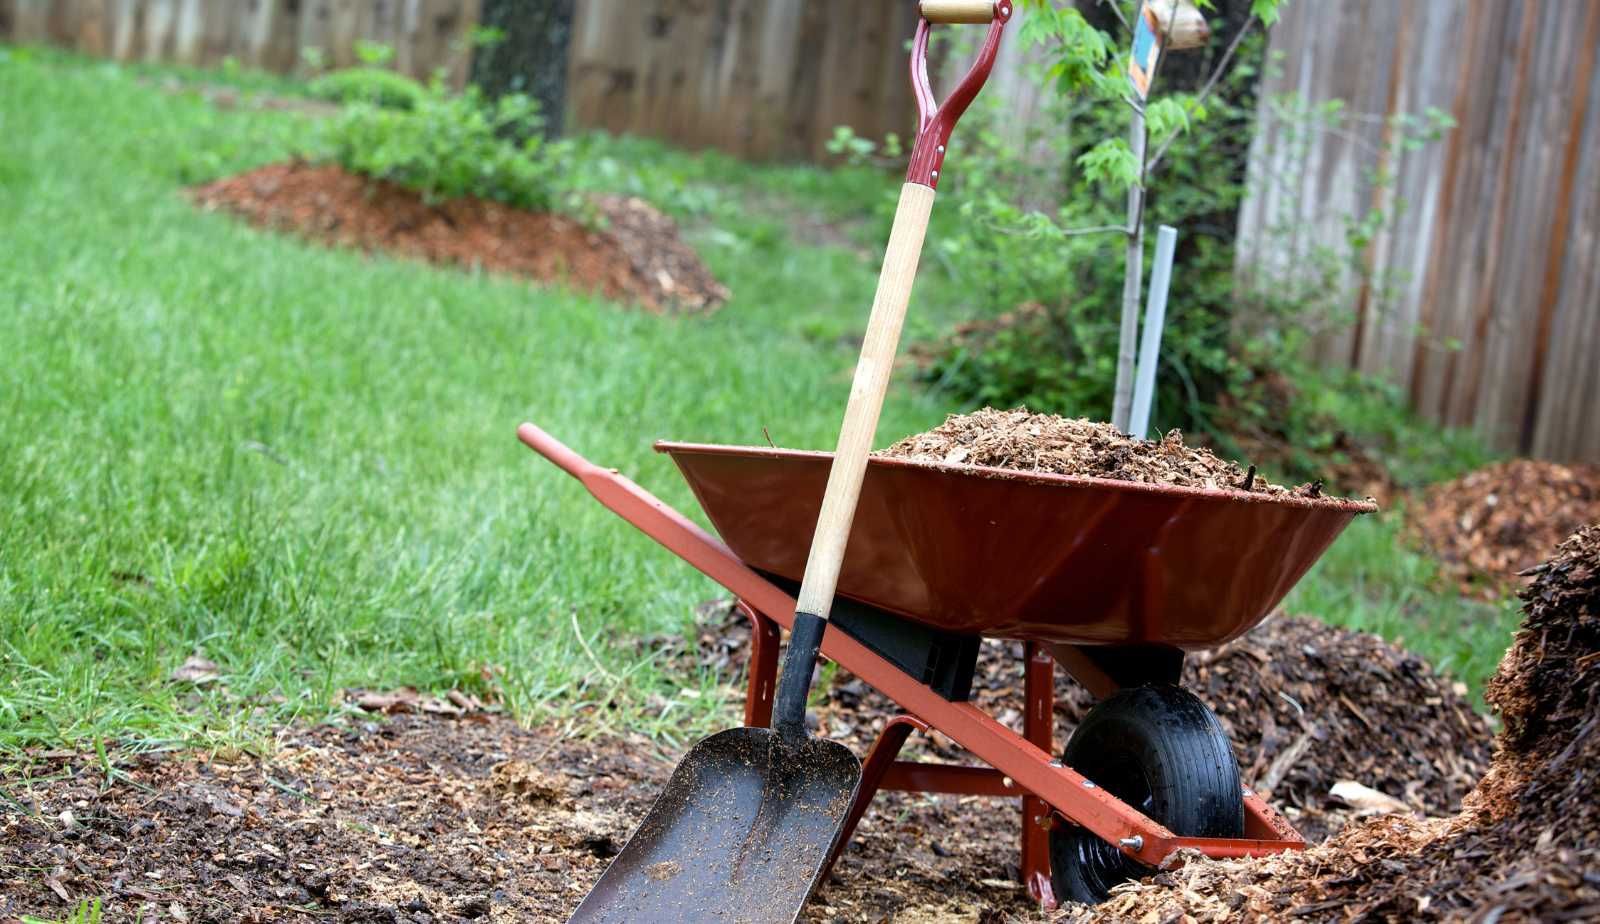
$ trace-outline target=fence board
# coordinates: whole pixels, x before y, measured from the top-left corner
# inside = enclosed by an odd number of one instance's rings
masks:
[[[423,80],[442,68],[454,86],[464,85],[470,60],[469,37],[478,20],[480,0],[149,0],[0,0],[0,39],[24,43],[48,43],[119,60],[164,60],[212,67],[229,56],[249,66],[287,73],[304,67],[302,48],[317,48],[328,67],[347,67],[358,63],[354,45],[361,40],[388,45],[395,50],[395,68]]]
[[[1290,4],[1269,42],[1284,64],[1264,79],[1262,122],[1251,148],[1250,194],[1240,211],[1238,273],[1242,285],[1267,285],[1303,260],[1317,244],[1337,245],[1343,221],[1373,205],[1396,207],[1364,255],[1369,270],[1392,285],[1352,288],[1342,298],[1356,322],[1350,328],[1318,337],[1311,351],[1320,361],[1386,376],[1401,386],[1419,411],[1440,421],[1472,427],[1503,448],[1558,458],[1600,459],[1600,229],[1600,72],[1594,47],[1600,42],[1600,4],[1499,0],[1429,0],[1399,4],[1374,0],[1330,0],[1319,4]],[[1314,102],[1343,98],[1351,111],[1378,117],[1352,124],[1348,133],[1315,136],[1302,151],[1288,143],[1289,129],[1272,118],[1267,99],[1295,89]],[[1396,113],[1418,114],[1430,106],[1450,111],[1458,125],[1442,144],[1384,155],[1383,120]],[[1393,169],[1388,190],[1375,187],[1365,173],[1381,165]]]

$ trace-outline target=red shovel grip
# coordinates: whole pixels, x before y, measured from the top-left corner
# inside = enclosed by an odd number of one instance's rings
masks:
[[[1013,0],[996,0],[993,5],[993,18],[989,20],[989,30],[975,61],[963,79],[943,104],[936,104],[927,71],[927,50],[930,22],[925,12],[918,24],[913,43],[910,68],[912,85],[918,108],[918,130],[907,173],[907,181],[936,188],[948,141],[955,126],[986,81],[993,67],[1004,26],[1011,16]]]

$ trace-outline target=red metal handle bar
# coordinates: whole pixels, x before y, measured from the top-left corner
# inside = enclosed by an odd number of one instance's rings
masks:
[[[936,188],[949,139],[956,124],[983,86],[992,70],[1003,30],[1012,13],[1012,0],[996,0],[987,35],[976,59],[963,79],[942,105],[936,104],[927,70],[927,46],[931,24],[927,18],[920,18],[914,38],[910,65],[911,81],[918,108],[918,131],[911,155],[906,178],[910,182]]]

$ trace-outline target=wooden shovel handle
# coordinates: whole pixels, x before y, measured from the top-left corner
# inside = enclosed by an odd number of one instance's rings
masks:
[[[922,17],[932,23],[947,24],[988,24],[996,15],[997,3],[993,0],[921,0],[919,7]]]
[[[909,182],[903,185],[824,497],[800,589],[797,610],[828,619],[880,411],[889,382],[935,193],[930,186]]]

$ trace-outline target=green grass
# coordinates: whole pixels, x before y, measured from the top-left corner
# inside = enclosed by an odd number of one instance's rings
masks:
[[[582,731],[635,728],[672,743],[730,721],[727,698],[703,695],[715,678],[667,675],[632,638],[680,629],[719,589],[595,504],[580,487],[514,441],[516,423],[532,419],[598,462],[619,467],[683,511],[696,508],[678,476],[648,445],[657,438],[758,443],[765,427],[781,446],[831,446],[876,273],[875,256],[851,247],[792,247],[782,210],[744,207],[784,200],[833,220],[859,221],[864,242],[893,179],[869,172],[757,167],[623,139],[595,139],[588,185],[651,195],[676,214],[734,299],[711,319],[663,319],[562,290],[316,247],[191,208],[182,185],[284,156],[304,129],[303,116],[249,109],[220,112],[192,94],[166,94],[126,69],[56,54],[0,49],[0,415],[0,752],[38,745],[121,749],[249,744],[281,722],[339,712],[344,687],[494,688],[528,722],[560,717]],[[1295,608],[1396,636],[1474,678],[1504,639],[1464,633],[1445,598],[1425,590],[1394,552],[1394,526],[1359,523],[1297,594]],[[943,415],[936,399],[903,384],[892,391],[879,441],[928,427]],[[195,651],[218,662],[223,678],[198,689],[167,679]],[[924,283],[917,306],[925,316],[960,299]]]
[[[513,709],[532,720],[577,711],[601,727],[630,723],[666,735],[715,722],[711,697],[683,699],[660,719],[650,695],[672,697],[684,677],[663,677],[628,637],[678,629],[718,589],[595,504],[579,486],[515,442],[515,424],[533,419],[594,459],[623,469],[686,511],[695,506],[669,462],[648,449],[654,438],[760,442],[763,426],[785,446],[829,446],[848,388],[853,349],[815,336],[815,329],[860,327],[872,294],[874,268],[842,249],[789,248],[783,236],[740,227],[693,237],[735,299],[712,319],[663,319],[572,293],[311,246],[193,209],[180,193],[189,160],[207,155],[214,170],[275,158],[290,115],[216,111],[194,97],[159,93],[113,67],[9,52],[0,63],[0,137],[4,137],[0,337],[7,360],[0,367],[0,535],[0,747],[106,739],[143,746],[198,740],[231,741],[294,716],[325,714],[346,686],[474,687],[490,667]],[[892,437],[938,420],[934,402],[902,387],[888,402],[881,433]],[[199,692],[167,681],[170,671],[197,649],[222,665],[223,681]]]

